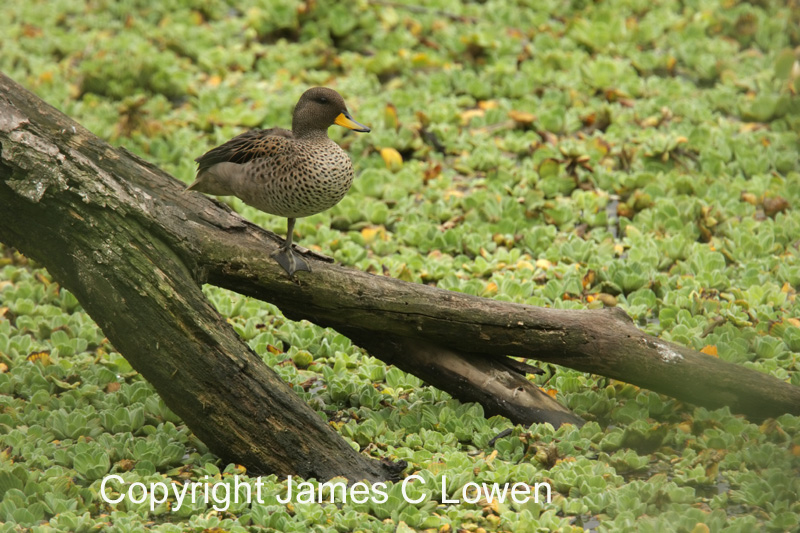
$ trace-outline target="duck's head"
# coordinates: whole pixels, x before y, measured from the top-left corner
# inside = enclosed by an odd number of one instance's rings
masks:
[[[293,115],[292,130],[296,136],[301,137],[307,134],[320,131],[325,132],[331,125],[336,124],[357,132],[371,132],[370,128],[354,120],[350,114],[342,97],[339,93],[331,89],[323,87],[316,87],[308,90],[302,95],[295,108]]]

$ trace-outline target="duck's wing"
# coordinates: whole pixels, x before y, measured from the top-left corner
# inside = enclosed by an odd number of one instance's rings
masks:
[[[292,149],[291,141],[294,137],[291,131],[279,128],[253,130],[243,133],[197,158],[198,170],[196,180],[186,189],[217,195],[230,195],[235,193],[231,185],[240,172],[241,166],[257,158],[276,158],[287,155]]]
[[[243,164],[255,158],[273,155],[277,151],[287,144],[281,139],[294,139],[291,131],[280,128],[272,128],[270,129],[256,129],[241,134],[221,145],[209,151],[195,160],[198,164],[198,173],[218,163],[225,162]]]

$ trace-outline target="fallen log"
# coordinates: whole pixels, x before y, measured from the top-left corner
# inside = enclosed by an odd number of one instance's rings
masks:
[[[214,201],[201,195],[184,193],[183,185],[153,166],[122,150],[114,149],[7,78],[0,75],[0,240],[43,264],[60,284],[71,290],[115,346],[156,389],[164,400],[215,453],[228,462],[246,464],[250,472],[328,479],[342,474],[350,479],[384,480],[396,477],[403,466],[379,462],[354,452],[350,446],[291,391],[240,339],[204,298],[198,282],[205,270],[203,250],[231,233],[252,235],[255,240],[247,254],[258,255],[273,247],[276,236],[255,227]],[[484,400],[489,411],[504,414],[527,424],[545,420],[555,425],[583,422],[500,360],[464,365],[441,376],[452,376],[455,390],[464,389],[463,398]],[[412,355],[444,350],[420,342],[412,346],[402,339],[385,347],[387,355],[402,349],[406,365]],[[492,392],[502,392],[504,383],[516,397],[507,403]],[[496,369],[491,389],[480,385],[491,367]],[[443,362],[435,362],[420,368],[420,375],[437,371]],[[238,252],[228,266],[236,266]]]
[[[313,273],[301,273],[291,280],[270,257],[280,240],[203,195],[184,192],[182,183],[124,150],[114,149],[4,76],[0,78],[0,202],[5,211],[0,220],[0,239],[42,263],[60,283],[72,291],[120,352],[153,384],[165,401],[212,450],[225,459],[245,464],[254,472],[293,473],[322,480],[340,474],[352,479],[385,479],[398,473],[393,467],[356,454],[252,353],[202,296],[199,285],[206,282],[274,303],[291,319],[304,319],[337,329],[373,354],[463,399],[480,401],[490,414],[502,414],[517,422],[582,423],[522,376],[506,356],[538,359],[622,380],[696,404],[714,408],[724,406],[757,419],[800,411],[800,389],[777,379],[644,334],[619,310],[555,310],[495,301],[373,275],[313,260]]]

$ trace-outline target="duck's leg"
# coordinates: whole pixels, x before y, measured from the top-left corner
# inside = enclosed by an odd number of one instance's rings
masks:
[[[278,251],[271,256],[286,270],[290,277],[297,271],[312,271],[307,262],[298,254],[295,253],[292,248],[293,235],[293,231],[296,219],[294,218],[287,218],[287,236],[285,241]]]

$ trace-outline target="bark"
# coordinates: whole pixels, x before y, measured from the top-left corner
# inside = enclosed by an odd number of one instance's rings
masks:
[[[277,249],[277,237],[242,219],[222,205],[202,195],[183,192],[183,184],[121,149],[116,151],[6,78],[0,80],[0,200],[9,212],[0,219],[0,239],[36,259],[74,293],[121,353],[153,384],[171,408],[221,457],[248,465],[253,470],[328,478],[336,474],[372,479],[392,474],[386,468],[350,454],[314,413],[278,391],[289,391],[235,335],[202,297],[197,284],[207,282],[271,302],[288,316],[335,328],[373,354],[463,399],[480,401],[489,413],[503,414],[517,422],[581,423],[580,419],[551,400],[516,371],[506,356],[538,359],[633,383],[689,402],[713,408],[724,406],[757,419],[800,411],[800,389],[771,377],[641,333],[622,310],[555,310],[489,300],[369,274],[312,260],[313,271],[290,280],[269,255]],[[307,439],[291,430],[300,423],[316,428]],[[325,452],[309,447],[318,440]]]

